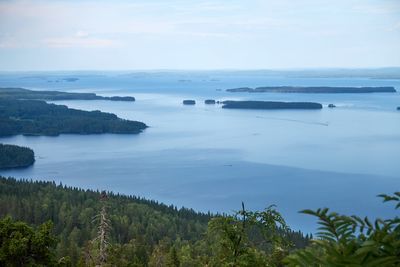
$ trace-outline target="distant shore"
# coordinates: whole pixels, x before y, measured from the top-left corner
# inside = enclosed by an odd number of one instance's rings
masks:
[[[270,86],[268,87],[260,87],[254,88],[246,87],[227,89],[226,92],[238,92],[261,93],[394,93],[396,92],[395,88],[390,86],[384,87],[327,87],[323,86],[313,87],[288,86]]]
[[[99,96],[93,93],[71,93],[55,91],[36,91],[20,88],[0,88],[0,137],[6,136],[19,135],[19,134],[37,136],[41,135],[52,136],[56,136],[62,134],[100,134],[104,133],[127,134],[136,134],[140,133],[148,127],[145,123],[137,121],[125,120],[118,117],[114,114],[102,112],[97,110],[93,111],[87,111],[68,108],[67,106],[63,105],[50,104],[44,101],[67,100],[95,100],[93,99],[120,101],[135,101],[135,98],[121,96],[105,97]]]
[[[30,90],[22,88],[14,88],[11,87],[7,88],[0,88],[0,98],[10,99],[37,100],[53,101],[62,100],[99,100],[122,101],[135,101],[135,98],[131,96],[114,96],[108,97],[100,96],[94,93],[73,93],[57,91],[44,91]]]

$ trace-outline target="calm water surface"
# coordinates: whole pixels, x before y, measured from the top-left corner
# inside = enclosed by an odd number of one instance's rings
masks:
[[[2,175],[36,179],[55,180],[64,184],[87,188],[104,189],[151,198],[170,204],[189,207],[203,211],[229,212],[240,208],[240,202],[244,201],[249,208],[260,209],[275,203],[293,228],[311,232],[316,228],[312,218],[296,213],[302,209],[328,206],[338,211],[373,216],[390,216],[394,214],[393,209],[382,205],[375,196],[380,193],[389,193],[400,189],[400,167],[398,156],[400,145],[400,113],[394,109],[400,105],[400,94],[264,94],[228,93],[221,89],[244,86],[281,85],[377,86],[390,85],[400,89],[400,82],[395,80],[349,79],[324,79],[268,77],[253,74],[205,73],[94,73],[0,74],[0,86],[16,86],[35,89],[46,89],[82,92],[94,92],[104,95],[131,95],[136,97],[137,102],[87,101],[61,101],[55,102],[74,108],[112,112],[123,118],[143,121],[151,127],[139,135],[64,135],[56,137],[28,137],[20,136],[1,138],[0,142],[28,146],[35,150],[36,162],[33,167],[22,170],[1,171]],[[233,99],[300,101],[312,101],[337,105],[336,109],[284,111],[264,111],[226,110],[217,105],[204,105],[203,101],[208,98],[220,100]],[[197,99],[197,106],[181,106],[182,99]],[[55,82],[61,78],[73,76],[81,78],[76,82]]]

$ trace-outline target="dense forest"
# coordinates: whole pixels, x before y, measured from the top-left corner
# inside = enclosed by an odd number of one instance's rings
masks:
[[[108,133],[131,134],[136,134],[141,132],[148,127],[144,123],[136,121],[124,120],[119,118],[114,114],[97,111],[85,111],[68,108],[67,106],[61,105],[49,104],[43,101],[35,100],[17,100],[4,98],[0,98],[0,136],[7,136],[20,134],[29,135],[51,135],[53,136],[61,134],[93,134]]]
[[[316,217],[320,226],[315,238],[291,231],[281,214],[272,205],[261,211],[248,211],[242,202],[242,209],[232,215],[216,215],[200,213],[184,208],[180,209],[137,197],[68,187],[53,182],[31,181],[0,177],[0,266],[257,266],[400,266],[400,218],[378,219],[374,221],[356,216],[346,216],[324,209],[302,211],[302,213]],[[400,191],[392,195],[380,195],[385,202],[395,202],[396,209],[400,208]]]
[[[55,91],[38,91],[30,90],[22,88],[0,88],[0,98],[14,99],[25,100],[48,100],[52,101],[61,100],[100,100],[123,101],[135,101],[135,97],[125,96],[118,96],[106,97],[97,95],[94,93],[74,93]]]
[[[209,263],[213,266],[219,266],[226,256],[219,236],[230,233],[224,233],[226,227],[234,227],[226,231],[237,231],[235,224],[241,220],[242,215],[226,216],[199,213],[189,209],[170,206],[132,196],[125,196],[108,192],[106,200],[102,199],[101,192],[68,187],[49,182],[19,180],[0,177],[0,218],[11,216],[2,222],[11,225],[17,221],[22,221],[34,227],[38,227],[43,224],[48,228],[47,221],[51,222],[53,235],[56,241],[51,251],[54,255],[54,259],[63,259],[69,261],[74,266],[86,266],[91,264],[91,258],[96,258],[97,243],[95,238],[98,234],[98,216],[105,205],[109,222],[108,243],[108,262],[118,266],[177,266],[167,265],[167,261],[176,260],[180,262],[180,266],[204,266]],[[272,251],[272,243],[281,244],[289,249],[305,247],[308,243],[308,237],[304,237],[301,233],[290,231],[285,225],[282,218],[281,225],[271,224],[274,235],[264,233],[262,227],[258,230],[254,227],[249,227],[249,232],[238,245],[238,253],[242,253],[242,246],[249,246],[249,252],[254,260],[262,260],[263,251]],[[247,211],[248,225],[256,225],[256,220],[262,219],[267,213],[252,214]],[[276,257],[281,259],[283,254],[278,253]],[[3,259],[0,251],[0,266]]]
[[[34,153],[35,152],[31,149],[26,147],[22,147],[14,145],[2,144],[0,142],[0,169],[14,168],[27,167],[33,164],[35,160]]]

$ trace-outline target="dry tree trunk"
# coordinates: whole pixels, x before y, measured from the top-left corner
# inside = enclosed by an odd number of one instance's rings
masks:
[[[100,200],[102,204],[102,207],[99,215],[97,216],[99,217],[98,236],[94,239],[99,242],[99,252],[98,254],[96,267],[101,267],[105,265],[107,261],[107,251],[109,243],[108,240],[108,236],[110,228],[110,225],[107,213],[106,204],[107,199],[108,199],[107,195],[105,191],[103,191],[101,195]]]

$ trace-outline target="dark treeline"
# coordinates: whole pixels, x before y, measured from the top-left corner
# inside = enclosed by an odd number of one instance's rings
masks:
[[[195,105],[196,103],[196,101],[194,100],[183,100],[182,104],[183,103],[185,105]]]
[[[174,207],[132,196],[119,195],[109,192],[106,204],[108,216],[110,222],[108,260],[111,266],[204,266],[208,264],[212,266],[219,266],[226,256],[222,239],[229,238],[224,235],[223,229],[231,227],[232,234],[239,233],[236,224],[242,215],[230,216],[221,216],[196,212],[190,209]],[[15,220],[20,220],[37,227],[49,221],[53,223],[53,231],[57,241],[53,252],[56,259],[64,258],[74,266],[91,266],[91,259],[96,257],[96,244],[93,240],[98,234],[98,226],[95,218],[99,213],[103,204],[100,200],[101,192],[58,185],[53,182],[18,180],[11,178],[0,177],[0,219],[10,215]],[[266,252],[272,249],[272,243],[266,243],[261,230],[251,227],[238,248],[251,244],[251,249],[245,249],[253,261],[262,261]],[[269,238],[269,242],[281,242],[285,236],[285,244],[292,244],[291,248],[307,246],[308,240],[299,232],[293,232],[283,227],[274,227],[277,236]],[[260,214],[252,216],[249,211],[246,217],[260,218]],[[282,259],[282,255],[277,252],[276,258]],[[9,226],[11,221],[5,221]]]
[[[100,100],[123,101],[135,101],[135,97],[125,96],[119,96],[105,97],[97,95],[94,93],[74,93],[55,91],[35,91],[22,88],[0,88],[0,98],[14,99],[25,100],[48,100],[52,101],[61,100]]]
[[[222,108],[231,109],[322,109],[322,105],[320,103],[308,102],[290,102],[268,101],[224,101],[223,104]]]
[[[119,118],[114,114],[97,111],[86,111],[71,109],[66,106],[62,105],[49,104],[43,101],[35,100],[17,100],[0,98],[0,136],[5,136],[21,134],[28,135],[53,135],[66,134],[93,134],[108,133],[131,134],[139,133],[147,127],[143,122],[124,120]]]
[[[34,153],[35,152],[31,149],[26,147],[22,147],[14,145],[2,144],[0,142],[0,169],[15,168],[27,167],[33,164],[35,160]]]

